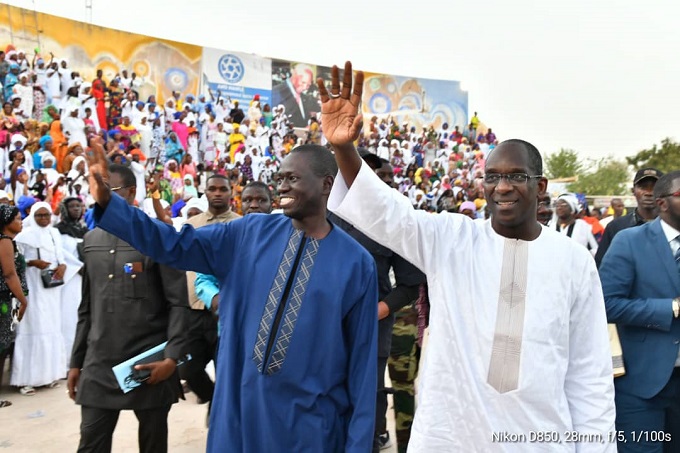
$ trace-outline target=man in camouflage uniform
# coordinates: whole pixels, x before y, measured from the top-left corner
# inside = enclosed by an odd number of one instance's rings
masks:
[[[406,453],[415,411],[415,388],[414,383],[417,376],[421,352],[421,348],[417,341],[418,329],[418,313],[414,302],[404,307],[395,314],[390,355],[388,362],[389,375],[392,382],[396,437],[399,453]]]

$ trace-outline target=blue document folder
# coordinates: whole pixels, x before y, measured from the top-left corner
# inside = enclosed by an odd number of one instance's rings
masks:
[[[133,378],[133,368],[134,364],[143,359],[159,352],[163,350],[167,344],[167,341],[166,341],[123,362],[113,367],[112,370],[122,391],[127,393],[142,384]]]

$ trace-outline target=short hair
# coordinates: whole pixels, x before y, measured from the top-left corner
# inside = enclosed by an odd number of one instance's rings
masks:
[[[534,175],[543,175],[543,165],[542,158],[539,151],[535,146],[528,142],[520,139],[510,139],[502,142],[495,148],[491,151],[487,157],[487,162],[493,152],[501,146],[505,144],[510,144],[519,145],[523,146],[526,151],[528,155],[528,159],[529,169]]]
[[[333,153],[323,146],[312,144],[305,144],[293,149],[290,154],[304,154],[309,156],[308,162],[313,173],[320,178],[327,176],[335,177],[338,171],[337,165]]]
[[[128,167],[123,165],[117,164],[110,164],[108,170],[110,174],[118,174],[122,179],[125,187],[129,187],[136,186],[136,178],[132,170]]]
[[[228,177],[224,175],[216,173],[211,174],[206,180],[206,184],[212,179],[221,179],[227,181],[228,185],[230,181]]]
[[[676,170],[665,174],[655,184],[653,192],[655,199],[661,198],[663,196],[668,195],[671,191],[674,180],[679,179],[680,177],[680,170]]]
[[[255,188],[260,188],[264,190],[269,198],[270,202],[271,201],[273,200],[273,196],[271,191],[269,187],[264,183],[260,181],[250,181],[244,188],[242,192],[242,194],[246,190],[250,188],[257,189]]]

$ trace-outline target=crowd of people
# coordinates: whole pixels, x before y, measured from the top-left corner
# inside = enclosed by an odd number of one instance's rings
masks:
[[[136,204],[142,204],[147,195],[144,180],[150,171],[161,183],[162,197],[169,205],[203,192],[207,176],[213,173],[227,175],[235,184],[234,209],[239,212],[240,191],[250,181],[261,181],[274,189],[273,178],[282,160],[294,146],[306,143],[326,145],[320,119],[313,114],[305,131],[296,130],[286,114],[285,107],[262,104],[257,94],[246,107],[220,93],[198,94],[173,92],[170,98],[162,101],[153,96],[141,101],[135,89],[139,78],[125,70],[107,82],[100,69],[92,81],[84,81],[67,60],[28,54],[9,46],[0,55],[0,81],[3,85],[3,107],[0,116],[0,167],[5,180],[3,189],[15,200],[27,196],[49,202],[54,211],[65,197],[72,196],[88,201],[86,154],[93,136],[101,137],[110,161],[130,166],[138,177]],[[482,124],[476,113],[464,130],[444,124],[416,128],[406,123],[398,125],[392,117],[372,118],[358,145],[391,162],[395,171],[395,182],[417,208],[432,211],[457,211],[465,200],[475,202],[475,215],[482,217],[483,204],[478,179],[484,168],[485,158],[498,142],[494,132]]]
[[[339,91],[336,71],[330,93],[319,84],[321,116],[310,118],[306,131],[295,130],[282,106],[262,105],[257,94],[245,107],[218,92],[197,95],[174,92],[168,100],[138,99],[135,74],[124,70],[107,82],[99,70],[93,82],[85,82],[66,60],[24,53],[9,46],[0,55],[3,104],[0,119],[0,265],[0,358],[14,351],[10,383],[28,397],[68,376],[68,393],[82,408],[80,451],[109,451],[118,410],[133,409],[139,419],[141,451],[167,450],[167,412],[180,395],[179,375],[210,409],[209,450],[217,451],[228,442],[237,451],[376,451],[387,446],[385,368],[393,379],[398,451],[405,452],[414,429],[413,451],[494,443],[486,428],[502,426],[528,432],[534,422],[558,431],[575,430],[606,436],[614,430],[614,394],[604,312],[614,322],[635,324],[617,292],[616,306],[607,297],[618,290],[603,280],[604,298],[595,265],[607,267],[614,235],[629,227],[646,224],[675,207],[656,200],[680,194],[665,181],[663,197],[653,195],[662,172],[648,168],[637,171],[633,189],[639,207],[626,216],[619,198],[604,213],[589,210],[581,196],[568,193],[550,199],[539,152],[521,139],[501,142],[475,112],[464,129],[446,124],[419,127],[376,115],[362,132],[355,95]],[[167,340],[162,359],[135,365],[142,387],[123,394],[110,366]],[[414,382],[430,306],[435,327],[415,426]],[[550,365],[534,377],[522,356],[550,358]],[[265,284],[248,287],[230,265],[237,263]],[[437,373],[452,374],[463,390],[434,382]],[[541,409],[518,389],[530,388],[548,402]],[[539,320],[534,302],[539,299],[554,309]],[[331,118],[344,108],[351,120],[342,128]],[[437,406],[450,412],[443,429],[437,418]],[[217,378],[214,383],[204,370],[215,359]],[[536,324],[523,345],[523,322]],[[634,430],[639,420],[632,416],[620,423]],[[504,279],[489,285],[486,269]],[[311,293],[318,304],[299,309]],[[475,427],[461,422],[474,411]],[[624,360],[629,333],[623,326]],[[187,350],[194,359],[178,366]],[[327,366],[309,368],[314,357]],[[453,313],[449,298],[464,308]],[[557,255],[568,258],[562,264],[550,261]],[[478,302],[499,304],[490,311]],[[292,333],[313,341],[301,344]],[[630,396],[623,405],[640,405]]]
[[[268,212],[282,208],[276,179],[283,159],[294,149],[306,144],[327,146],[320,117],[312,116],[305,131],[295,130],[282,106],[262,105],[257,94],[246,107],[218,92],[205,95],[173,93],[169,99],[158,102],[153,96],[141,101],[136,90],[139,79],[125,69],[108,81],[99,70],[92,81],[85,81],[66,59],[25,53],[10,46],[0,53],[0,78],[3,106],[0,118],[0,202],[15,206],[25,228],[11,237],[18,253],[26,262],[25,272],[18,272],[33,304],[18,305],[13,318],[8,296],[5,300],[3,357],[14,350],[10,382],[23,395],[34,395],[40,387],[57,387],[76,359],[82,367],[83,354],[70,355],[79,341],[76,330],[86,258],[84,235],[95,227],[92,198],[89,188],[89,156],[101,145],[110,164],[124,166],[133,174],[135,190],[132,202],[147,214],[180,229],[185,222],[199,227],[216,221],[228,221],[253,212]],[[397,125],[393,118],[374,118],[358,143],[368,160],[383,159],[391,165],[389,183],[408,196],[414,207],[432,212],[460,212],[474,218],[484,216],[483,194],[475,177],[481,174],[486,156],[498,142],[492,130],[482,126],[476,113],[464,132],[444,124],[437,128]],[[390,296],[392,286],[386,274],[381,276],[380,299],[387,298],[398,321],[394,329],[410,332],[396,339],[408,354],[390,354],[389,342],[380,347],[382,375],[389,360],[397,404],[398,436],[404,451],[413,417],[414,358],[421,348],[416,345],[416,314],[414,305],[425,277],[410,278],[419,271],[400,269],[396,264],[397,290]],[[181,375],[202,402],[211,401],[214,387],[203,368],[213,357],[216,343],[214,315],[203,309],[213,301],[197,302],[203,285],[190,293],[190,320],[203,340],[194,339],[194,360]],[[392,316],[381,315],[381,337],[392,336]],[[389,445],[383,410],[378,447]],[[45,286],[41,276],[47,271],[62,285]],[[409,288],[409,296],[395,303],[402,288]],[[400,385],[399,374],[406,374]]]

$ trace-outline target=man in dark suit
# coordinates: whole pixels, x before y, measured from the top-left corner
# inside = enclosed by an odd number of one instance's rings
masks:
[[[121,410],[133,410],[139,422],[139,449],[145,453],[162,453],[167,451],[167,416],[172,404],[178,401],[181,391],[176,366],[185,346],[185,319],[189,310],[186,278],[183,272],[158,264],[115,236],[97,228],[84,236],[84,253],[85,271],[82,302],[79,308],[77,328],[68,378],[68,395],[81,406],[81,435],[78,452],[111,452],[112,435]],[[140,386],[126,393],[120,389],[111,367],[165,342],[164,359],[139,367],[150,371],[150,377]],[[136,192],[135,176],[128,167],[113,165],[109,166],[111,188],[132,205]]]
[[[654,186],[654,195],[661,217],[636,228],[629,228],[617,234],[602,262],[600,270],[608,321],[617,324],[626,370],[625,375],[615,379],[617,416],[616,423],[619,452],[679,452],[680,446],[680,286],[680,171],[674,171],[663,176]]]
[[[307,122],[310,117],[312,112],[320,112],[320,106],[317,98],[308,94],[307,92],[314,82],[314,73],[311,67],[304,64],[299,63],[291,66],[291,76],[281,83],[273,87],[272,96],[272,101],[273,105],[277,105],[282,104],[285,108],[285,112],[289,117],[295,127],[307,127]]]

